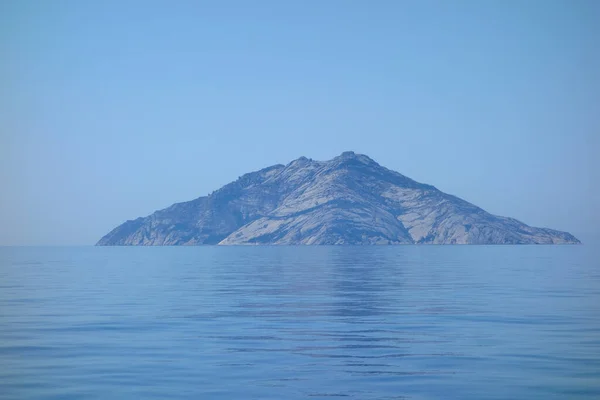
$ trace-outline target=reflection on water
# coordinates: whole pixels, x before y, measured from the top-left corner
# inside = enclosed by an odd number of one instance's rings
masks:
[[[600,394],[600,275],[594,262],[600,254],[588,246],[470,246],[406,246],[398,247],[231,247],[153,248],[0,248],[0,393],[2,398],[209,398],[312,399],[336,397],[363,399],[599,398]]]

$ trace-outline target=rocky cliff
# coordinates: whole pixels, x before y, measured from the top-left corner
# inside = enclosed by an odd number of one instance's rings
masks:
[[[470,203],[383,167],[365,155],[346,152],[329,161],[315,161],[302,157],[286,165],[276,165],[247,174],[209,195],[188,202],[178,203],[145,217],[125,222],[100,239],[97,245],[187,245],[218,244],[225,245],[248,244],[317,245],[422,244],[549,244],[580,243],[572,234],[549,229],[531,227],[517,220],[493,215]]]

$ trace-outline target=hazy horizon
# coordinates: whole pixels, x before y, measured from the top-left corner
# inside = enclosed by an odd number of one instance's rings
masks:
[[[4,89],[0,101],[0,245],[89,245],[124,221],[146,215],[170,205],[203,196],[249,172],[302,157],[326,161],[348,150],[367,155],[385,167],[473,203],[493,214],[515,218],[529,225],[569,231],[585,243],[587,237],[599,237],[600,172],[600,51],[595,40],[600,37],[600,3],[592,1],[534,1],[522,3],[441,2],[329,2],[290,3],[266,2],[108,2],[102,3],[18,1],[0,3],[0,83]]]

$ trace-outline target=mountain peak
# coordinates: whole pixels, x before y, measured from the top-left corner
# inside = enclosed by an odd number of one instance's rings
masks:
[[[335,157],[332,161],[356,161],[360,162],[364,164],[369,164],[378,165],[375,161],[366,155],[362,154],[358,154],[353,151],[343,151],[339,156]]]
[[[287,164],[287,166],[300,167],[304,166],[310,163],[313,160],[311,160],[304,156],[302,156],[294,160]]]

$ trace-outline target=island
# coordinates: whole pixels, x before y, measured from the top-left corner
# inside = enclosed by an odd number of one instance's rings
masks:
[[[316,161],[302,156],[286,165],[279,164],[246,174],[209,195],[185,202],[178,203],[147,216],[127,221],[114,229],[99,240],[98,246],[225,245],[390,245],[413,244],[576,244],[580,241],[568,233],[551,229],[531,227],[515,219],[493,215],[474,205],[453,195],[447,194],[430,185],[417,182],[397,172],[385,168],[367,156],[348,151],[328,161]]]

